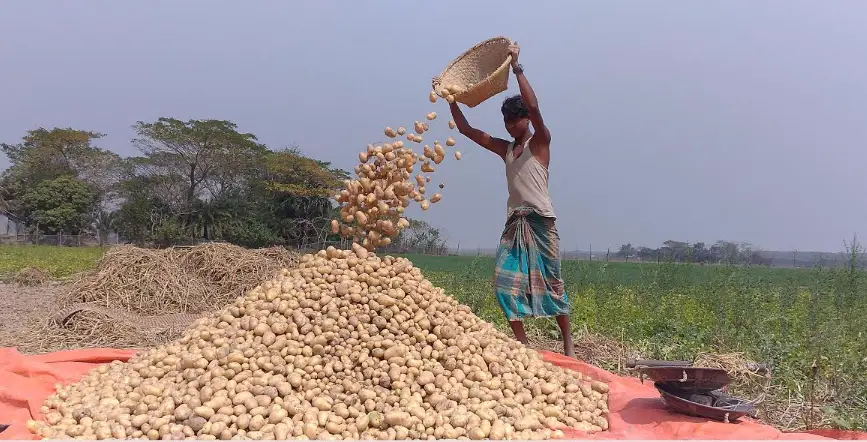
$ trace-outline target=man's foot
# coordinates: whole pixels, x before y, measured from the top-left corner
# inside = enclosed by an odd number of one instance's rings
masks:
[[[513,321],[509,321],[509,324],[516,339],[524,345],[528,345],[528,340],[522,322],[518,320]]]
[[[576,354],[574,348],[574,344],[572,344],[571,339],[569,343],[564,343],[564,355],[570,358],[577,359]]]
[[[564,355],[571,358],[576,358],[569,319],[568,315],[561,315],[556,317],[557,322],[560,329],[563,341],[564,347]]]

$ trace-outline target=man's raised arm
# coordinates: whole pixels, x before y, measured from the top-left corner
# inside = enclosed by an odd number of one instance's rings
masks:
[[[538,100],[535,93],[524,74],[523,69],[518,62],[520,48],[515,42],[509,49],[512,56],[511,64],[518,84],[522,100],[529,114],[529,118],[533,126],[534,132],[534,141],[546,147],[550,144],[551,139],[551,135],[543,120],[539,107]]]
[[[494,137],[487,133],[470,125],[457,103],[449,103],[450,109],[454,121],[459,132],[477,144],[505,159],[506,152],[508,147],[508,141]]]

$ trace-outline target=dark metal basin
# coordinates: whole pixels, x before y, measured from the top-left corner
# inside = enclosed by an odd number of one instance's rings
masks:
[[[755,415],[756,411],[755,405],[744,400],[733,397],[718,391],[713,391],[702,394],[676,389],[670,384],[662,384],[656,383],[655,387],[660,393],[665,403],[677,412],[698,417],[702,417],[725,422],[733,422],[747,415]]]
[[[644,367],[640,368],[640,373],[656,383],[669,385],[679,390],[687,390],[693,392],[708,392],[722,388],[729,384],[731,380],[727,372],[721,369],[704,368],[677,366],[658,366],[656,367]]]

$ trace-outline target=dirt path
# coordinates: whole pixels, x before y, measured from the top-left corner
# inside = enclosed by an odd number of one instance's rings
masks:
[[[19,326],[26,323],[36,316],[52,310],[51,304],[56,296],[64,291],[65,285],[50,282],[36,287],[24,287],[9,283],[0,283],[0,347],[15,347],[22,333],[28,333],[27,329],[23,331]]]

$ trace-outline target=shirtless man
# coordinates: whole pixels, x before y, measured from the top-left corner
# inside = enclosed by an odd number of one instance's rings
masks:
[[[536,96],[518,62],[519,46],[513,43],[510,48],[512,69],[519,85],[520,94],[506,99],[501,108],[506,129],[513,141],[497,138],[470,125],[457,103],[450,104],[451,113],[460,133],[482,147],[496,154],[504,161],[509,195],[507,206],[507,220],[497,252],[493,282],[495,294],[517,340],[527,345],[527,339],[522,320],[528,317],[555,317],[563,338],[564,352],[567,356],[575,357],[570,327],[568,299],[560,273],[559,240],[552,203],[548,190],[548,175],[551,135],[542,118]]]

